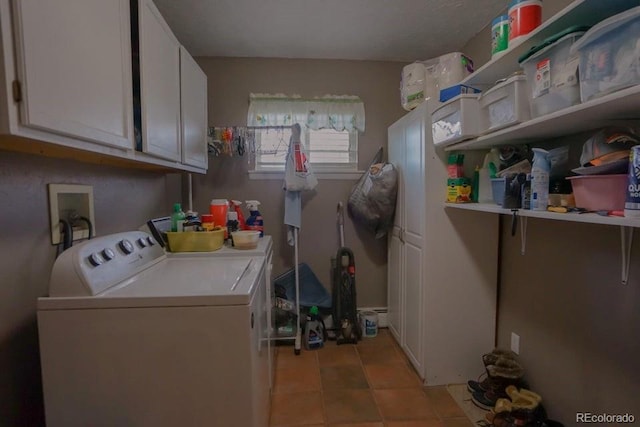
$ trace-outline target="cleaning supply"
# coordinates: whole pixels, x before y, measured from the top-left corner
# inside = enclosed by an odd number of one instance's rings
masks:
[[[494,201],[492,191],[492,187],[491,178],[495,178],[498,170],[499,160],[499,153],[497,149],[493,149],[485,155],[482,167],[478,171],[477,202],[480,203],[493,203]]]
[[[626,196],[624,214],[625,217],[640,218],[640,145],[631,147],[630,154],[628,172],[628,183],[626,192]]]
[[[171,216],[171,232],[184,232],[184,223],[186,218],[186,214],[182,210],[180,203],[175,203],[173,207],[173,212]]]
[[[246,229],[260,231],[260,237],[263,237],[264,233],[264,229],[263,218],[261,214],[258,210],[258,206],[260,205],[260,202],[256,200],[248,200],[245,202],[250,212],[250,216],[246,221]]]
[[[307,350],[310,350],[322,348],[324,343],[324,333],[325,333],[323,321],[321,320],[317,306],[312,306],[306,319],[304,334],[304,345]]]
[[[233,211],[229,211],[227,214],[227,221],[226,223],[227,235],[229,239],[232,246],[234,246],[233,241],[232,234],[230,234],[239,230],[238,225],[239,227],[237,212]]]
[[[531,201],[530,199],[531,210],[546,211],[547,209],[549,197],[549,183],[551,166],[548,157],[548,151],[540,148],[532,148],[534,155],[531,173]]]
[[[510,24],[508,15],[502,15],[495,18],[492,22],[492,29],[491,34],[492,50],[491,48],[492,57],[500,52],[505,50],[508,48],[509,30],[509,26]]]
[[[242,202],[237,200],[231,200],[231,205],[233,209],[237,214],[238,226],[238,230],[245,230],[246,228],[246,224],[244,216],[241,208]]]

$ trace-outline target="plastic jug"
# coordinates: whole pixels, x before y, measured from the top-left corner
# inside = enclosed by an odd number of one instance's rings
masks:
[[[316,306],[312,306],[306,318],[304,337],[304,343],[305,349],[310,350],[322,348],[324,343],[324,325],[318,314],[318,309]]]

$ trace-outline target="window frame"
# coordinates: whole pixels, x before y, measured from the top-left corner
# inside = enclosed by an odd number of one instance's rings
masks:
[[[315,174],[345,174],[349,175],[353,173],[360,175],[363,172],[358,170],[358,132],[354,129],[353,131],[345,130],[340,132],[346,132],[349,136],[349,146],[348,150],[349,162],[311,162],[312,169]],[[255,127],[256,145],[256,152],[252,169],[248,172],[255,175],[268,175],[276,173],[284,174],[286,157],[282,163],[262,163],[260,160],[261,153],[259,151],[261,142],[262,132],[267,131],[267,132],[281,130],[285,132],[287,127],[265,127]],[[314,130],[304,126],[302,136],[303,143],[309,152],[310,137],[312,132],[319,132],[333,129],[324,129]],[[288,147],[289,139],[289,135],[284,138]]]

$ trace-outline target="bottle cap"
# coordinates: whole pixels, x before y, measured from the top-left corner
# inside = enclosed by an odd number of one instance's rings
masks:
[[[318,307],[316,306],[312,306],[310,309],[309,313],[312,315],[318,315],[319,311],[318,312]]]
[[[182,210],[181,207],[181,203],[175,203],[173,206],[173,211],[176,212],[180,212]]]
[[[238,217],[237,212],[233,211],[229,211],[227,214],[227,220],[232,221],[237,221],[238,219]]]

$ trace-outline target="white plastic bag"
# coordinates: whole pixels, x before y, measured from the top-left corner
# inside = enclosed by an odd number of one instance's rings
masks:
[[[285,168],[285,180],[284,189],[288,191],[296,191],[313,190],[316,186],[318,182],[310,167],[309,160],[305,146],[301,143],[300,136],[301,130],[300,125],[296,123],[292,127],[292,132],[286,159]]]
[[[382,162],[382,156],[383,152],[381,148],[376,155],[369,168],[353,188],[347,204],[348,212],[351,218],[376,234],[376,239],[384,237],[393,224],[397,193],[397,172],[392,164]]]

